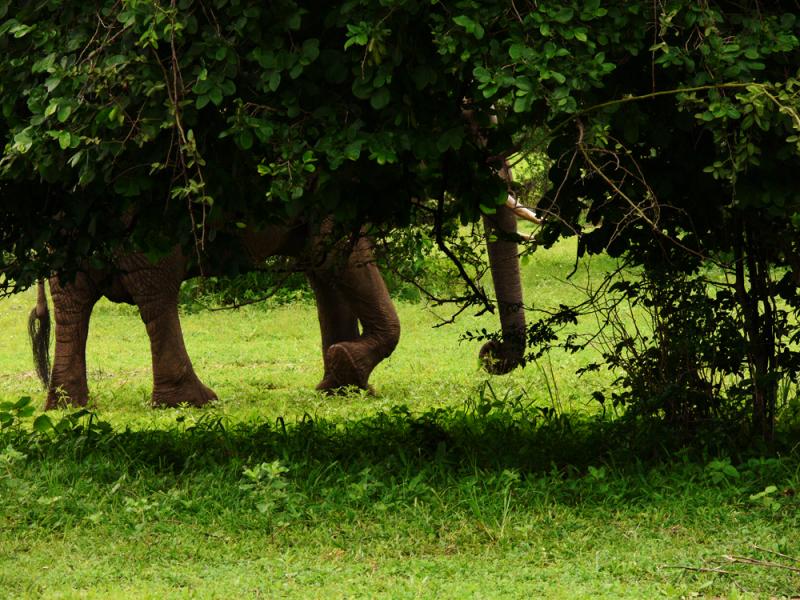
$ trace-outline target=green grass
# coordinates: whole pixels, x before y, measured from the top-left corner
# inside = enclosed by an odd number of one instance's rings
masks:
[[[0,449],[0,597],[92,598],[369,597],[414,598],[780,597],[800,590],[799,573],[766,563],[800,567],[797,561],[777,555],[800,556],[799,490],[800,462],[794,451],[781,458],[703,456],[701,444],[692,452],[673,452],[657,426],[648,432],[599,417],[590,392],[609,383],[608,373],[577,379],[573,370],[590,356],[560,355],[505,377],[488,379],[477,367],[475,344],[458,342],[463,331],[493,325],[493,318],[468,318],[435,330],[436,316],[422,305],[399,305],[403,335],[396,353],[374,373],[375,396],[323,397],[311,391],[322,371],[314,306],[306,305],[187,315],[184,320],[187,346],[200,376],[220,394],[220,401],[210,409],[149,410],[149,356],[144,328],[131,308],[102,303],[95,312],[89,344],[90,381],[96,418],[82,417],[62,433],[30,434],[14,427],[2,434]],[[31,368],[24,326],[32,294],[0,302],[0,328],[7,342],[0,349],[0,399],[13,400],[25,394],[44,402]],[[537,252],[525,269],[527,299],[542,308],[578,297],[571,285],[557,282],[573,268],[572,248],[561,246],[550,252]],[[758,564],[734,562],[724,557],[750,557]]]

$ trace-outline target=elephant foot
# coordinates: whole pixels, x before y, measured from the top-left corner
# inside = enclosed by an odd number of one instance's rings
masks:
[[[345,342],[331,345],[325,354],[326,374],[316,389],[321,391],[334,392],[350,386],[354,386],[361,389],[370,390],[368,380],[371,370],[365,367],[363,358],[359,356],[359,351],[357,347],[353,347],[353,343]]]
[[[210,388],[204,385],[199,379],[195,378],[194,380],[178,384],[170,385],[161,384],[154,388],[152,396],[152,407],[173,408],[183,404],[200,407],[218,399],[216,393]]]
[[[69,407],[85,407],[88,403],[88,388],[81,386],[54,385],[49,388],[45,405],[44,410],[48,410],[63,409]]]
[[[356,388],[365,391],[370,396],[377,396],[377,393],[372,385],[370,384],[363,388],[358,388],[354,384],[342,385],[338,384],[335,379],[328,375],[326,375],[320,383],[316,386],[316,390],[324,393],[330,396],[341,396],[347,394],[349,390]]]

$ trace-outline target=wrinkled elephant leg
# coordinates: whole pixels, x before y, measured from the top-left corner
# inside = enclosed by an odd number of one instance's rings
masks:
[[[326,273],[320,273],[345,301],[351,312],[359,321],[362,331],[356,338],[331,344],[325,353],[326,377],[323,383],[330,389],[352,385],[369,390],[368,380],[373,369],[394,350],[399,340],[400,330],[399,320],[384,281],[375,263],[370,242],[365,238],[360,238],[343,269],[332,269]]]
[[[184,258],[176,252],[154,265],[145,256],[138,254],[128,255],[120,260],[122,283],[138,307],[150,339],[153,371],[153,385],[152,404],[156,406],[173,407],[183,403],[199,407],[216,398],[216,394],[198,379],[185,347],[178,312],[178,294],[184,271]]]
[[[324,373],[323,378],[317,386],[317,390],[327,390],[339,387],[328,359],[328,350],[332,345],[345,341],[356,340],[359,336],[358,319],[344,296],[325,277],[310,271],[307,275],[315,296],[322,341],[322,350],[324,366]]]
[[[85,406],[88,401],[88,390],[85,353],[91,313],[94,305],[100,297],[84,273],[78,273],[74,281],[62,285],[56,276],[50,279],[50,283],[55,315],[55,354],[45,408],[47,410],[63,407],[68,404],[75,406]]]

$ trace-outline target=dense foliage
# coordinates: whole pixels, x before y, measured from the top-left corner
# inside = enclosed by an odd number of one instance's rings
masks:
[[[187,245],[214,239],[217,231],[236,224],[333,213],[341,220],[408,223],[418,198],[435,200],[425,211],[441,224],[452,213],[470,221],[505,197],[505,185],[495,173],[503,157],[514,151],[513,137],[535,121],[578,110],[574,92],[600,86],[619,58],[639,51],[647,30],[644,3],[561,2],[545,3],[392,1],[290,2],[124,0],[81,4],[56,0],[34,0],[16,6],[0,1],[0,89],[5,147],[0,173],[4,186],[2,243],[7,275],[24,286],[32,279],[32,250],[57,267],[130,237],[143,249],[161,248],[176,239]],[[477,110],[477,123],[488,128],[490,113],[500,113],[500,124],[488,131],[482,145],[461,114],[464,106]],[[446,195],[460,199],[456,206],[444,201]]]
[[[645,305],[656,317],[645,351],[632,353],[625,381],[638,401],[667,412],[708,416],[725,396],[734,405],[747,396],[757,431],[770,437],[780,382],[796,381],[800,356],[797,352],[800,267],[800,188],[797,177],[800,164],[800,19],[797,3],[666,3],[645,60],[633,58],[609,78],[605,92],[588,96],[584,103],[601,105],[575,120],[575,132],[567,132],[549,148],[555,164],[550,176],[561,185],[553,207],[562,220],[552,220],[548,236],[579,231],[582,252],[606,251],[644,269],[641,283],[614,288],[635,305]],[[611,358],[612,365],[632,350],[630,331],[621,336]],[[618,100],[602,104],[610,95]]]

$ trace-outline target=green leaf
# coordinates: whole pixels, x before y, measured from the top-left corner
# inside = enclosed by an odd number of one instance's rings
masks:
[[[31,68],[31,72],[34,73],[50,72],[53,68],[55,60],[56,55],[55,53],[51,53],[39,60],[34,63]]]
[[[358,160],[361,153],[361,149],[363,145],[363,140],[356,140],[347,145],[344,150],[344,154],[346,158],[353,161]]]
[[[386,87],[381,87],[371,96],[370,101],[371,106],[375,109],[378,110],[385,108],[391,100],[391,95],[389,89]]]
[[[33,399],[29,396],[22,396],[13,404],[12,408],[15,410],[19,410],[31,405]]]
[[[253,145],[254,140],[253,135],[249,130],[244,130],[239,134],[238,138],[238,142],[241,148],[245,150],[249,150]]]
[[[319,40],[311,38],[304,41],[300,51],[303,58],[304,64],[308,65],[319,57],[320,52],[319,49]]]
[[[201,71],[201,75],[198,79],[197,83],[193,86],[192,91],[196,94],[206,94],[211,88],[213,84],[207,77],[202,77],[203,73]]]
[[[72,106],[68,104],[64,104],[59,106],[57,113],[57,118],[59,122],[64,123],[68,119],[72,112]]]
[[[482,66],[476,66],[473,70],[473,75],[477,81],[484,83],[492,81],[492,75],[489,70]]]
[[[457,150],[462,146],[464,133],[463,128],[455,127],[443,133],[437,142],[437,149],[441,152],[445,152],[450,148]]]
[[[14,140],[13,149],[23,154],[27,153],[31,148],[33,144],[33,141],[31,137],[31,129],[30,127],[21,131],[14,136]]]
[[[303,12],[298,10],[298,11],[291,13],[285,24],[288,30],[297,30],[300,28],[302,21],[302,16]]]
[[[269,78],[268,85],[269,89],[273,92],[277,90],[280,84],[281,80],[281,73],[278,71],[273,71]]]
[[[15,38],[21,38],[25,36],[29,33],[34,30],[35,26],[29,26],[21,23],[17,23],[11,26],[8,30]]]
[[[516,98],[513,107],[514,113],[522,113],[526,111],[530,108],[532,102],[530,97],[532,96],[527,95],[520,97]]]
[[[72,135],[67,131],[61,131],[58,136],[58,142],[61,149],[64,150],[70,147]]]
[[[231,79],[227,79],[222,82],[221,89],[223,94],[227,96],[235,94],[236,88],[235,84]]]
[[[573,18],[574,14],[574,10],[570,7],[562,7],[558,10],[551,14],[552,19],[557,22],[563,24],[570,22]]]
[[[469,33],[479,40],[483,38],[485,34],[484,28],[470,17],[466,15],[460,15],[453,18],[454,22],[462,27]]]
[[[54,426],[52,421],[49,416],[44,414],[37,417],[34,421],[32,427],[35,432],[44,433],[53,430]]]
[[[69,159],[68,163],[70,166],[74,168],[80,161],[84,154],[84,150],[81,150],[77,152]]]
[[[53,93],[51,92],[58,87],[62,81],[61,77],[54,76],[46,79],[45,82],[45,86],[48,92]]]
[[[526,50],[526,46],[522,44],[517,43],[511,45],[509,49],[509,55],[512,60],[518,60],[522,57]]]
[[[761,58],[761,56],[757,48],[750,47],[745,50],[744,55],[747,58],[751,60],[755,60]]]

